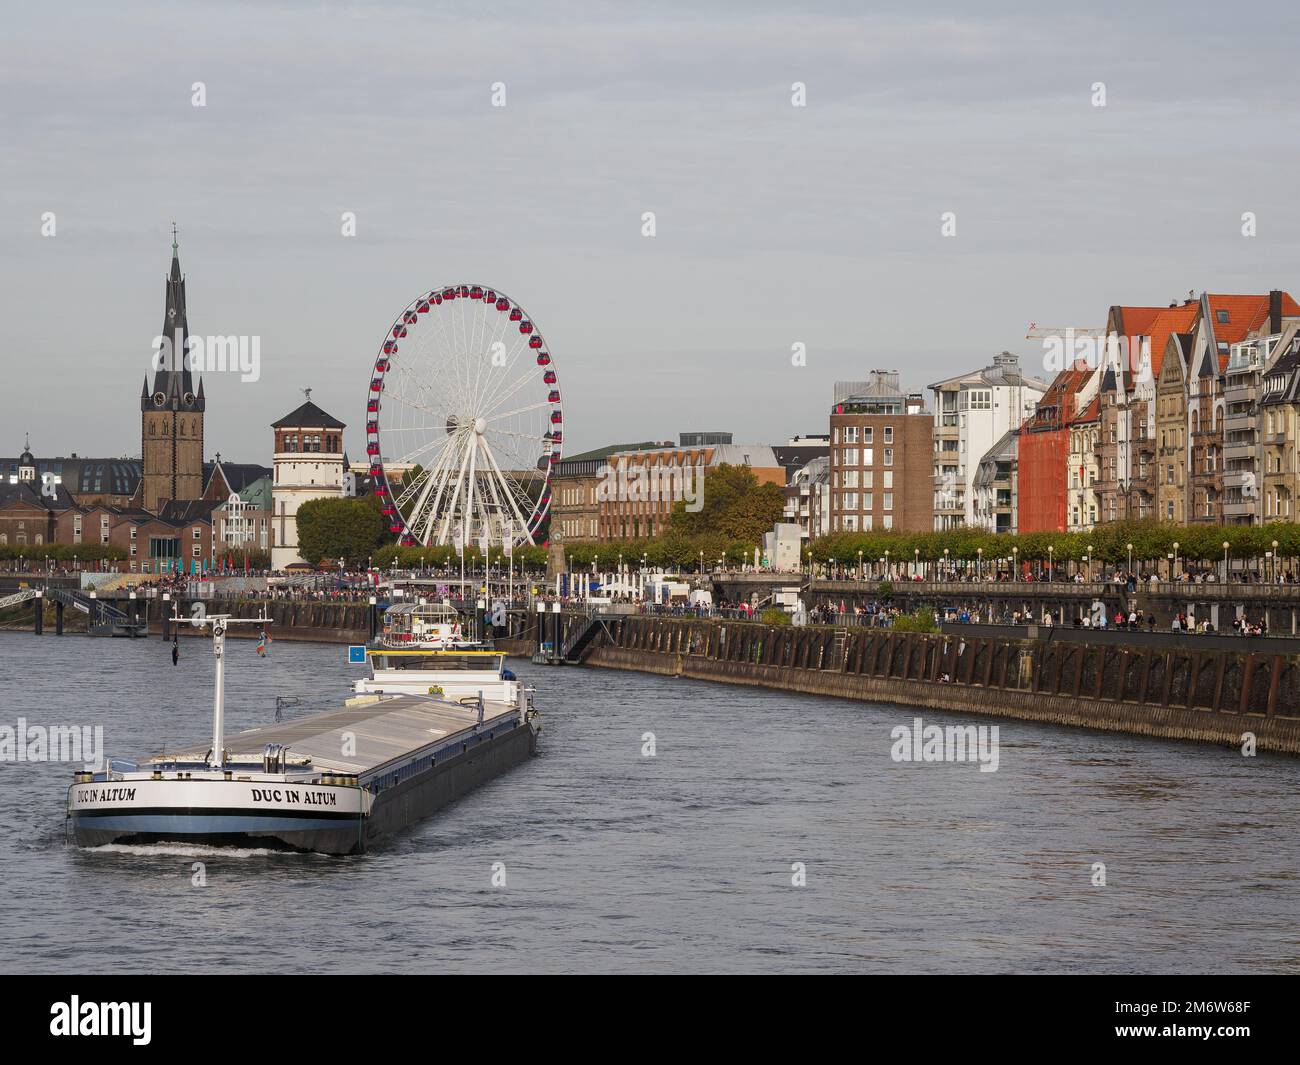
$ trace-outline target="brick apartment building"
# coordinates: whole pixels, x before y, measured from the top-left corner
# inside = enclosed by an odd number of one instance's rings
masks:
[[[919,393],[905,394],[899,389],[899,373],[895,370],[878,370],[852,394],[838,397],[830,412],[830,533],[896,529],[921,532],[932,529],[933,505],[931,473],[933,420]]]

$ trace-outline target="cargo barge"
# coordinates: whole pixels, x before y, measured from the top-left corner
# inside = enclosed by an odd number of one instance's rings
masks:
[[[539,725],[530,690],[516,683],[491,693],[513,695],[509,701],[480,695],[457,698],[377,691],[350,700],[343,707],[224,737],[224,635],[228,624],[266,621],[210,616],[216,666],[212,743],[137,763],[113,759],[102,770],[78,772],[67,796],[68,835],[78,845],[181,843],[299,850],[341,855],[360,853],[535,754]]]

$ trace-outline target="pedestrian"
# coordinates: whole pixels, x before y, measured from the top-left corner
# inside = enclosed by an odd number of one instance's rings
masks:
[[[179,651],[178,637],[174,636],[173,638],[171,650],[171,655],[173,666],[178,665]]]

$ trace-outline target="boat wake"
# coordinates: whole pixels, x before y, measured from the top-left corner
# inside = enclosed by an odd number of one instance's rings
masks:
[[[241,848],[179,843],[135,844],[118,844],[114,843],[91,847],[81,847],[77,849],[89,854],[121,854],[142,857],[223,858],[248,858],[285,857],[299,860],[316,856],[307,853],[283,849],[265,848]]]

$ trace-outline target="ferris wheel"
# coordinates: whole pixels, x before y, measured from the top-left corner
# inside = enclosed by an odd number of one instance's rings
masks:
[[[557,374],[539,329],[522,307],[499,291],[479,284],[458,284],[426,292],[407,306],[390,327],[374,364],[367,397],[366,434],[370,469],[388,526],[405,545],[510,546],[533,543],[550,505],[554,468],[561,456],[563,419]]]

